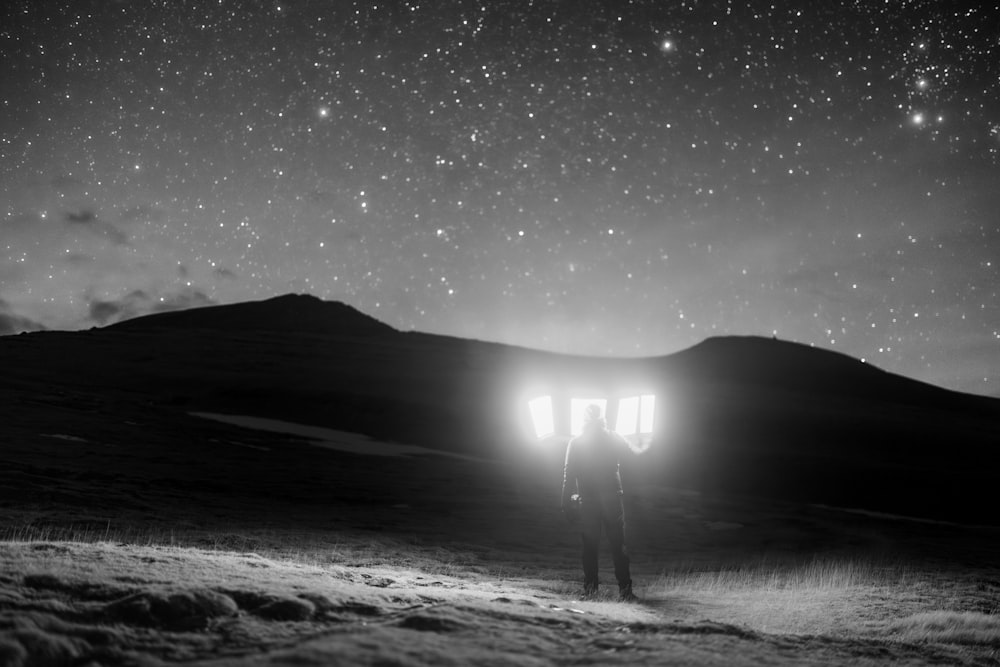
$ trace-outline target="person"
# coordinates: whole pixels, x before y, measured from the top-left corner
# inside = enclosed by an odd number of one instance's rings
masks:
[[[630,443],[620,435],[608,429],[599,405],[591,404],[585,409],[585,421],[582,434],[570,441],[566,451],[561,504],[562,509],[571,525],[577,525],[581,532],[583,548],[584,597],[595,598],[599,589],[598,566],[598,551],[603,528],[609,543],[621,601],[633,601],[637,599],[632,590],[629,555],[625,541],[625,523],[620,464],[621,458],[630,452],[641,453],[646,449]]]

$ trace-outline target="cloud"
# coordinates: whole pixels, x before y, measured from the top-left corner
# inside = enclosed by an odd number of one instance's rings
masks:
[[[163,312],[212,305],[217,303],[204,292],[196,288],[184,287],[178,290],[157,295],[143,290],[134,290],[120,298],[111,300],[91,299],[88,306],[88,317],[91,322],[100,326],[156,312]]]
[[[212,274],[215,278],[219,280],[235,280],[239,277],[232,271],[226,268],[222,267],[218,267],[213,270]]]
[[[103,325],[111,319],[123,312],[124,306],[118,302],[98,300],[90,303],[89,308],[89,318],[99,325]]]
[[[161,297],[155,305],[153,311],[160,312],[179,310],[214,305],[216,302],[200,290],[192,288],[186,288],[176,293]]]
[[[88,308],[89,319],[99,325],[103,325],[111,322],[130,318],[151,310],[149,306],[150,296],[142,290],[134,290],[118,300],[105,300],[95,299],[90,302]]]
[[[68,223],[77,224],[90,224],[97,221],[97,216],[95,212],[86,209],[75,212],[68,212],[65,214],[65,218]]]
[[[47,329],[42,324],[29,318],[19,315],[13,311],[10,305],[4,300],[0,298],[0,335],[7,335],[19,333],[26,331],[34,331]]]
[[[123,232],[112,224],[102,221],[94,211],[87,209],[82,209],[74,212],[67,212],[64,219],[69,225],[92,229],[96,233],[103,235],[115,245],[128,245],[128,236]]]
[[[30,331],[45,330],[46,327],[35,321],[12,313],[0,313],[0,335],[7,335]]]

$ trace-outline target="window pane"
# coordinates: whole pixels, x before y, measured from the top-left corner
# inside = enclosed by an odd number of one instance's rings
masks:
[[[625,436],[634,435],[637,431],[639,416],[640,397],[636,396],[619,399],[619,404],[615,430],[621,435]]]
[[[640,401],[640,417],[639,432],[645,434],[651,434],[653,430],[655,406],[655,395],[642,395]]]
[[[551,396],[546,395],[533,399],[528,403],[533,425],[535,430],[536,437],[540,438],[545,438],[554,434],[554,424],[552,400]]]

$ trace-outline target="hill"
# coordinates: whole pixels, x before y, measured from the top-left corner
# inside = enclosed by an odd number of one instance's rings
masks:
[[[673,356],[676,366],[690,368],[689,375],[704,381],[715,381],[731,384],[764,386],[802,392],[815,396],[838,396],[940,407],[946,403],[960,408],[978,405],[988,411],[991,404],[995,411],[997,402],[988,398],[956,392],[884,371],[868,363],[838,352],[778,339],[752,336],[727,336],[710,338]]]
[[[783,341],[753,337],[714,338],[670,356],[641,359],[602,359],[561,355],[496,344],[396,330],[345,305],[290,295],[262,301],[157,314],[86,332],[45,332],[0,338],[0,367],[6,369],[0,404],[13,407],[4,435],[39,451],[54,444],[41,434],[69,435],[87,440],[119,439],[127,421],[148,425],[136,436],[149,443],[201,438],[212,430],[190,413],[250,415],[364,434],[373,438],[519,465],[530,460],[540,480],[559,476],[561,442],[533,443],[526,433],[526,401],[532,393],[549,392],[561,406],[573,395],[618,396],[645,390],[657,394],[658,412],[653,452],[626,473],[641,481],[695,489],[709,496],[752,495],[966,522],[999,522],[993,512],[991,467],[1000,430],[1000,401],[952,392],[888,373],[841,354]],[[227,484],[251,483],[252,466],[240,459],[229,468]],[[27,492],[23,478],[0,479],[11,497]],[[19,461],[7,449],[8,475],[13,475]],[[149,460],[165,455],[150,444]],[[116,461],[97,458],[112,469]]]
[[[673,430],[680,466],[688,476],[699,476],[701,490],[759,495],[965,522],[996,523],[1000,521],[991,508],[988,473],[1000,442],[1000,400],[958,393],[889,373],[845,355],[794,343],[754,337],[711,339],[661,361],[662,392],[673,393],[678,416]]]
[[[288,294],[264,300],[157,313],[127,320],[111,325],[106,328],[123,330],[168,329],[205,329],[217,331],[263,331],[309,333],[322,335],[355,336],[384,335],[397,332],[393,328],[340,302],[326,302],[312,295],[300,294]]]

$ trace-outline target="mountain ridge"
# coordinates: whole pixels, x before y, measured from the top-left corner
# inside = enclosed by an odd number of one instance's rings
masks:
[[[392,327],[340,301],[326,301],[312,295],[288,293],[268,299],[202,307],[149,314],[121,321],[103,328],[122,330],[134,330],[154,328],[196,328],[223,331],[289,331],[333,335],[386,335],[400,332]]]
[[[691,346],[671,353],[642,357],[606,357],[561,353],[516,345],[415,331],[401,331],[341,301],[324,300],[310,294],[289,293],[265,299],[147,314],[102,327],[111,330],[133,330],[179,328],[224,331],[262,331],[341,336],[388,336],[399,334],[464,344],[495,345],[568,360],[595,361],[601,363],[685,365],[691,359],[701,380],[733,381],[734,376],[749,384],[769,383],[794,389],[810,386],[807,376],[811,373],[839,379],[831,384],[835,394],[851,391],[849,379],[855,382],[874,381],[880,390],[896,379],[906,383],[910,394],[921,388],[988,401],[1000,399],[946,388],[889,371],[839,351],[789,340],[750,334],[710,336]],[[862,390],[863,395],[874,397],[879,392]]]
[[[887,393],[895,393],[897,398],[908,403],[925,403],[929,398],[950,403],[967,400],[984,406],[1000,406],[1000,398],[959,391],[896,373],[840,351],[787,340],[751,335],[726,335],[707,338],[693,346],[666,356],[679,366],[689,361],[704,382],[719,377],[728,383],[738,379],[747,384],[769,384],[793,390],[825,385],[829,394],[852,394],[859,398],[886,400]]]

